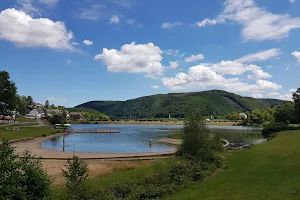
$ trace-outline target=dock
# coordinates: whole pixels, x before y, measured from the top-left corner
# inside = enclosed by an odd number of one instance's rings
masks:
[[[116,129],[73,129],[69,131],[72,133],[120,133],[120,131]]]

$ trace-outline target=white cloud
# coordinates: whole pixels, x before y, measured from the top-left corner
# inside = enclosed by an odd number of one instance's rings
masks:
[[[188,62],[193,62],[198,61],[204,59],[204,58],[203,54],[199,54],[197,55],[193,55],[189,57],[185,58],[185,60],[183,61]]]
[[[176,61],[171,61],[169,62],[170,64],[170,68],[175,69],[179,67],[179,63]]]
[[[77,42],[72,42],[71,44],[75,46],[81,45]]]
[[[293,97],[292,94],[284,94],[279,96],[278,95],[278,99],[288,101],[292,101],[293,100],[292,97]]]
[[[55,4],[57,4],[59,0],[38,0],[39,3],[49,7],[53,7],[57,5]]]
[[[120,18],[118,16],[114,15],[112,16],[111,16],[110,20],[110,24],[118,24],[120,22]]]
[[[65,24],[63,22],[57,21],[55,22],[47,18],[39,18],[35,19],[23,12],[13,8],[11,9],[6,9],[0,13],[0,39],[9,41],[14,43],[19,46],[24,47],[45,47],[54,49],[74,51],[76,49],[71,45],[71,41],[73,37],[73,33],[71,31],[67,31]]]
[[[153,78],[157,76],[162,75],[164,68],[161,63],[161,60],[164,58],[160,55],[164,52],[160,48],[152,43],[144,44],[138,44],[134,43],[123,45],[120,50],[104,48],[102,54],[96,55],[94,60],[101,60],[107,67],[108,71],[113,72],[117,72],[140,73],[145,73],[147,77]]]
[[[290,3],[295,3],[295,0],[289,0]]]
[[[234,61],[242,63],[248,62],[261,61],[269,60],[268,59],[276,57],[280,54],[280,49],[274,48],[269,50],[263,51],[261,51],[257,53],[251,54],[242,57]]]
[[[267,94],[269,95],[267,96],[279,96],[280,94],[276,92],[272,92]]]
[[[173,90],[181,90],[188,89],[203,88],[211,86],[225,89],[230,91],[237,92],[247,92],[258,93],[271,90],[277,90],[282,88],[282,86],[272,82],[264,80],[257,80],[255,84],[250,84],[245,82],[241,82],[241,81],[238,77],[232,78],[226,78],[220,74],[218,74],[213,68],[206,66],[202,65],[198,65],[189,68],[188,73],[184,73],[182,72],[178,73],[175,77],[163,77],[161,80],[163,85]]]
[[[260,68],[259,66],[255,65],[245,65],[241,63],[233,61],[221,61],[220,63],[212,64],[206,64],[211,67],[214,71],[223,75],[227,74],[234,75],[239,75],[245,73],[246,71],[250,71],[259,70]]]
[[[130,8],[135,4],[135,0],[112,0],[112,3],[114,3],[121,6],[126,8]]]
[[[160,89],[160,86],[156,85],[153,85],[152,88],[155,89]]]
[[[298,62],[300,62],[300,52],[295,51],[295,52],[292,53],[292,55],[296,57]]]
[[[87,8],[81,9],[79,16],[81,19],[90,20],[98,20],[105,14],[103,10],[104,8],[105,10],[106,6],[97,4],[92,5],[90,8]]]
[[[17,0],[17,6],[18,4],[17,8],[29,15],[34,16],[41,16],[41,12],[40,9],[36,8],[33,4],[34,3],[33,0]]]
[[[241,32],[242,38],[246,41],[252,40],[256,41],[271,40],[276,40],[288,37],[290,31],[296,29],[300,28],[300,17],[294,18],[286,14],[274,14],[265,9],[261,7],[257,6],[254,0],[225,0],[225,8],[215,20],[207,19],[203,20],[200,24],[214,24],[230,22],[235,22],[242,25],[243,27]]]
[[[52,97],[47,99],[50,101],[61,102],[65,103],[69,101],[68,100],[63,98],[60,98]]]
[[[204,27],[208,24],[215,25],[219,22],[218,21],[214,19],[212,20],[207,18],[199,22],[196,22],[197,26],[202,27]]]
[[[298,90],[294,88],[292,89],[290,89],[289,92],[292,93],[296,92]]]
[[[176,22],[172,23],[163,23],[161,26],[161,28],[166,29],[170,29],[176,26],[179,26],[183,24],[182,22]]]
[[[171,49],[163,51],[168,55],[177,56],[179,52],[179,50],[174,50]]]
[[[185,55],[185,53],[183,53],[179,56],[182,57],[186,56]]]
[[[83,41],[84,44],[88,46],[89,46],[93,45],[93,41],[87,40],[87,39]]]
[[[273,76],[269,74],[270,73],[265,72],[262,70],[255,70],[251,72],[253,73],[252,74],[247,76],[248,79],[259,80],[267,78],[271,78]]]
[[[263,98],[263,96],[261,94],[257,93],[253,93],[252,96],[254,98]]]

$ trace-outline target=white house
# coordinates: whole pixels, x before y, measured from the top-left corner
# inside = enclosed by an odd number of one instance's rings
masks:
[[[40,110],[35,109],[31,110],[28,114],[25,115],[26,118],[33,119],[41,119],[45,114],[43,110]]]
[[[239,114],[242,119],[247,119],[248,117],[245,113],[241,113]]]

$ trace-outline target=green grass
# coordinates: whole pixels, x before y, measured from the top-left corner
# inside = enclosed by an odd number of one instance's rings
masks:
[[[14,120],[18,121],[27,122],[36,122],[36,120],[30,119],[23,117],[18,117]]]
[[[86,181],[86,186],[94,193],[98,191],[101,191],[102,189],[110,187],[115,184],[120,184],[124,183],[129,180],[138,180],[143,178],[148,175],[155,173],[156,167],[161,164],[164,163],[169,162],[173,162],[175,159],[178,160],[177,158],[171,159],[155,160],[151,165],[144,167],[139,168],[120,171],[114,172],[114,173],[103,176],[96,177],[90,178]],[[52,199],[66,199],[65,194],[66,196],[65,186],[63,185],[54,185],[52,191]],[[140,161],[135,161],[138,162]]]
[[[258,145],[249,150],[231,153],[227,155],[227,161],[226,168],[215,177],[205,181],[205,182],[194,184],[187,188],[165,199],[180,200],[184,199],[189,200],[196,199],[219,200],[223,199],[238,200],[287,200],[300,199],[300,150],[299,146],[300,136],[300,131],[288,131],[280,133],[278,137],[271,141],[264,144]]]
[[[178,132],[175,132],[168,134],[169,137],[173,139],[181,139],[181,133],[177,131]]]
[[[289,127],[291,127],[295,128],[300,127],[300,125],[298,124],[290,124]]]
[[[19,127],[19,130],[12,131],[10,130],[6,130],[6,127],[1,127],[0,130],[0,140],[5,139],[11,140],[23,138],[30,137],[37,137],[51,134],[53,131],[45,127],[31,127],[17,126],[15,127]],[[6,126],[10,129],[12,129],[14,126]]]

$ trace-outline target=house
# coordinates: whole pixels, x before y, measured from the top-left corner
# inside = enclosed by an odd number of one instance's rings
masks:
[[[247,119],[249,117],[244,113],[240,113],[239,115],[241,119]]]
[[[47,109],[47,113],[49,117],[50,115],[50,117],[54,115],[62,115],[63,111],[64,110],[56,109]]]
[[[26,118],[33,119],[42,119],[40,118],[44,117],[45,114],[43,110],[38,109],[34,109],[32,110],[27,114],[25,116]]]
[[[83,119],[84,115],[84,113],[80,112],[70,112],[69,115],[71,119]]]

